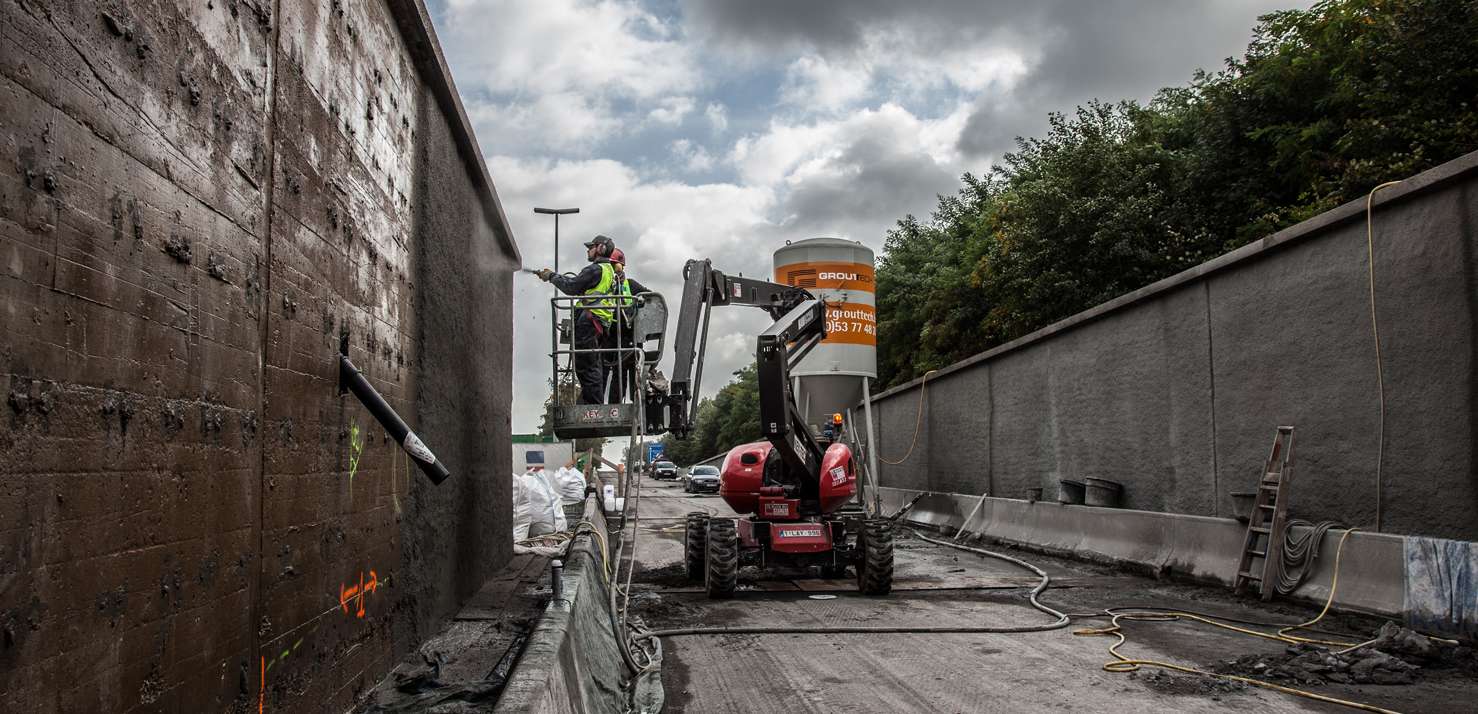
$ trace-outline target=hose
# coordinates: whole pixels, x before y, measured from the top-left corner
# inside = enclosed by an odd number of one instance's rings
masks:
[[[1299,588],[1307,575],[1310,567],[1317,558],[1324,538],[1328,530],[1342,526],[1336,521],[1323,521],[1316,524],[1300,520],[1290,520],[1284,531],[1285,535],[1281,550],[1283,555],[1278,562],[1277,574],[1274,586],[1277,593],[1281,595],[1290,595]],[[1295,535],[1295,528],[1303,528],[1302,535]]]
[[[1273,634],[1230,625],[1184,611],[1168,610],[1164,611],[1122,612],[1125,608],[1109,608],[1104,611],[1112,616],[1109,627],[1077,630],[1072,633],[1078,636],[1114,636],[1118,640],[1107,649],[1115,659],[1103,665],[1105,671],[1121,673],[1136,671],[1147,666],[1238,682],[1295,696],[1382,714],[1397,714],[1390,710],[1367,704],[1340,699],[1238,675],[1211,672],[1187,666],[1154,660],[1129,658],[1118,650],[1128,641],[1120,622],[1124,621],[1167,622],[1188,619],[1247,635],[1294,644],[1319,644],[1352,649],[1361,645],[1299,637],[1289,634],[1293,631],[1309,628],[1321,621],[1331,608],[1337,590],[1342,552],[1348,538],[1356,529],[1348,529],[1342,536],[1337,548],[1329,595],[1323,609],[1315,618],[1299,624],[1283,627]]]
[[[1030,591],[1029,600],[1033,608],[1056,618],[1052,623],[1040,625],[1002,626],[926,626],[904,627],[869,626],[805,626],[709,627],[683,628],[650,631],[638,634],[637,639],[698,635],[771,634],[1011,634],[1052,631],[1066,627],[1071,621],[1067,615],[1041,603],[1037,598],[1050,584],[1050,578],[1045,571],[1025,561],[1003,554],[928,537],[910,529],[914,536],[924,541],[1005,561],[1022,567],[1039,576],[1042,580]]]
[[[902,458],[896,461],[890,461],[882,456],[880,447],[876,452],[878,460],[888,465],[900,465],[907,460],[916,446],[922,419],[922,412],[928,377],[939,370],[930,370],[924,374],[920,383],[920,392],[916,412],[916,420],[915,427],[909,448]]]
[[[1373,338],[1378,392],[1378,424],[1376,470],[1375,515],[1375,530],[1381,533],[1383,525],[1383,470],[1384,438],[1386,411],[1382,357],[1377,317],[1373,245],[1373,198],[1378,191],[1402,182],[1398,180],[1383,183],[1376,186],[1368,193],[1366,202],[1368,287],[1371,325]]]

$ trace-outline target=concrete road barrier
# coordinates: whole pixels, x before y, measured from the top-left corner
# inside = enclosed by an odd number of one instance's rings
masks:
[[[1119,565],[1150,574],[1176,576],[1213,584],[1232,586],[1245,534],[1245,525],[1232,519],[995,498],[949,493],[934,493],[885,487],[880,489],[885,512],[892,513],[921,493],[925,494],[905,518],[912,523],[950,530],[963,529],[990,539],[1073,558]],[[1342,553],[1334,604],[1337,608],[1399,619],[1424,631],[1473,638],[1478,630],[1478,543],[1355,531],[1349,538]],[[1308,580],[1291,597],[1321,606],[1329,597],[1342,530],[1327,534]]]
[[[606,556],[597,538],[587,532],[573,540],[561,577],[561,599],[550,601],[513,672],[494,711],[501,712],[576,714],[625,711],[625,694],[622,688],[622,657],[609,620],[609,586],[606,576]],[[606,533],[606,523],[593,495],[586,498],[581,516],[600,536]]]

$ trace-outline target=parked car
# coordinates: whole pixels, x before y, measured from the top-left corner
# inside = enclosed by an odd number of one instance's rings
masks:
[[[717,467],[706,465],[698,465],[689,468],[684,477],[684,491],[690,493],[700,493],[705,492],[718,493],[720,486],[720,473]]]
[[[666,479],[676,479],[678,476],[678,468],[672,461],[658,461],[653,463],[652,468],[652,477],[659,480]]]

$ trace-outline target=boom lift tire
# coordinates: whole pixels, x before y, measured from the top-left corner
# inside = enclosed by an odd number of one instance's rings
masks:
[[[689,512],[686,517],[686,527],[684,545],[686,577],[691,581],[703,580],[705,576],[706,548],[707,540],[706,535],[709,519],[708,514],[701,512]]]
[[[735,520],[722,518],[713,518],[708,520],[706,535],[706,592],[710,598],[723,599],[731,597],[737,585],[737,575],[739,560],[739,544]]]
[[[867,519],[859,536],[860,556],[856,565],[859,591],[864,595],[879,596],[888,594],[891,590],[894,561],[894,539],[891,521],[884,519]]]

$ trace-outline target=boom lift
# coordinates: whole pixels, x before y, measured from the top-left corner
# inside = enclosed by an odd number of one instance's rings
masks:
[[[842,577],[849,566],[855,569],[860,592],[880,596],[892,589],[893,541],[891,521],[845,507],[857,492],[857,475],[850,448],[842,443],[820,444],[811,432],[795,399],[789,372],[826,336],[825,304],[804,289],[714,271],[709,260],[689,260],[684,269],[685,282],[675,339],[675,364],[666,400],[666,428],[682,438],[692,429],[711,307],[742,304],[765,310],[776,321],[757,338],[757,360],[761,431],[766,440],[734,447],[725,458],[721,471],[720,495],[742,518],[721,518],[695,512],[686,516],[685,561],[688,578],[704,580],[709,597],[721,598],[733,595],[740,564],[820,565],[827,576]]]

